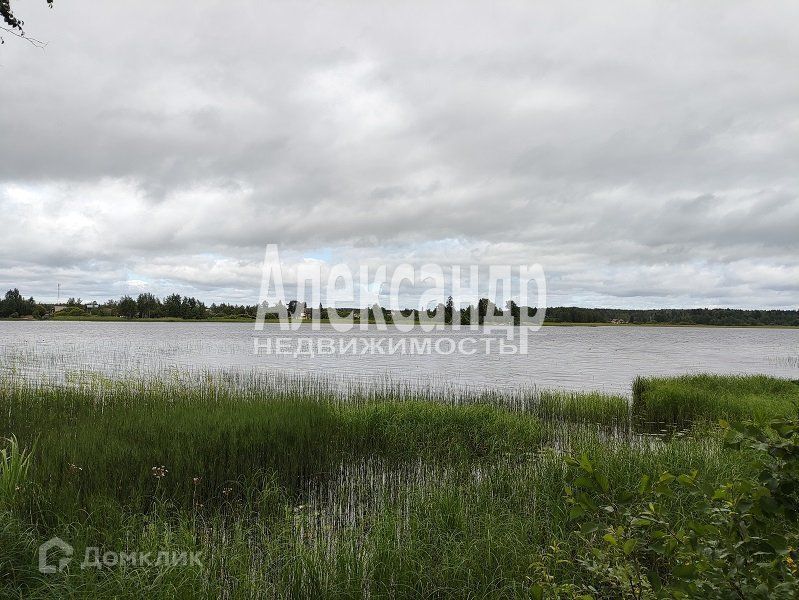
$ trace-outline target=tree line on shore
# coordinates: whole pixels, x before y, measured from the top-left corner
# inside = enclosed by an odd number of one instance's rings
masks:
[[[255,318],[257,306],[251,307],[243,305],[223,304],[213,304],[208,306],[197,298],[172,294],[162,299],[150,293],[143,293],[134,298],[128,295],[123,296],[118,300],[109,300],[102,304],[94,303],[85,303],[79,298],[70,298],[64,303],[59,305],[38,303],[32,298],[25,299],[16,288],[8,291],[0,302],[0,318],[20,318],[24,317],[45,318],[49,316],[62,317],[116,317],[130,319],[172,318],[183,319],[204,319],[214,317],[230,317]]]
[[[547,308],[546,320],[550,322],[577,323],[605,323],[618,322],[636,324],[714,325],[719,326],[799,326],[799,310],[758,310],[723,308],[655,309],[623,309],[564,307]]]
[[[221,303],[208,305],[193,297],[171,294],[162,299],[150,293],[141,293],[136,298],[126,295],[117,300],[110,300],[102,304],[85,304],[79,299],[71,298],[55,312],[55,305],[36,302],[32,297],[26,298],[16,289],[11,289],[0,300],[0,318],[96,317],[135,319],[170,318],[192,320],[217,318],[253,320],[258,316],[259,305]],[[607,323],[739,326],[799,326],[799,310],[753,310],[722,308],[662,309],[622,309],[566,307],[550,307],[546,313],[546,321],[553,323]],[[528,309],[509,300],[503,311],[487,298],[480,299],[476,307],[456,308],[451,297],[445,302],[427,312],[429,317],[439,310],[443,311],[445,322],[451,324],[455,320],[468,325],[475,314],[480,324],[489,316],[504,316],[510,313],[518,324],[523,310],[528,310],[528,314],[534,314],[535,309]],[[278,320],[280,306],[291,315],[328,319],[332,309],[323,307],[309,308],[302,302],[293,299],[286,305],[269,306],[265,304],[262,308],[267,320]],[[367,309],[370,322],[380,318],[389,323],[394,319],[392,311],[376,305]],[[403,316],[419,319],[420,310],[401,310]],[[343,316],[355,309],[339,309],[338,314]]]

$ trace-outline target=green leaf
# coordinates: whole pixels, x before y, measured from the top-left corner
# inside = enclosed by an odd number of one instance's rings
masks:
[[[778,503],[770,496],[764,496],[759,499],[759,504],[762,511],[768,514],[773,514],[777,512],[780,507]]]
[[[678,545],[677,540],[671,539],[667,539],[664,544],[664,550],[666,555],[669,556],[673,554],[676,549]]]
[[[667,472],[664,473],[660,475],[658,482],[661,483],[668,483],[672,482],[675,478],[675,476]]]
[[[588,494],[582,492],[577,495],[576,500],[586,511],[594,511],[598,510],[597,504],[594,501]]]
[[[531,587],[530,592],[531,597],[535,600],[543,600],[543,596],[544,592],[543,588],[540,584],[536,584]]]
[[[614,546],[618,545],[618,543],[616,538],[612,533],[608,533],[603,536],[603,540],[604,540],[609,544],[610,544]]]
[[[788,546],[786,538],[784,536],[777,534],[772,534],[768,539],[768,544],[777,554],[784,555],[788,553]]]
[[[662,587],[662,583],[658,572],[653,569],[648,572],[648,578],[653,589],[656,593],[660,591]]]
[[[728,496],[728,491],[724,488],[718,488],[714,493],[712,497],[713,500],[719,500],[726,499]]]
[[[579,505],[573,505],[569,513],[569,520],[575,520],[580,518],[586,514],[586,511]]]
[[[583,453],[580,459],[580,466],[585,472],[589,473],[593,473],[593,466],[587,455],[588,454]]]
[[[690,579],[694,577],[695,573],[695,566],[687,564],[677,565],[674,567],[673,574],[677,577],[681,579]]]
[[[594,474],[594,478],[602,490],[604,492],[608,492],[609,488],[609,481],[605,475],[601,473],[597,472]]]
[[[625,555],[631,554],[635,548],[637,544],[637,540],[631,538],[626,541],[623,545],[623,551]]]
[[[600,525],[595,522],[587,522],[582,524],[580,528],[580,532],[584,535],[588,535],[595,532],[599,529]]]

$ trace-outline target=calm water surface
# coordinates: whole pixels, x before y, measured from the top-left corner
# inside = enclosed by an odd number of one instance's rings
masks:
[[[343,354],[294,357],[253,352],[256,337],[262,342],[269,336],[286,336],[275,327],[256,333],[252,324],[198,323],[27,322],[0,322],[0,372],[55,376],[74,371],[89,370],[118,376],[158,373],[168,369],[199,370],[246,370],[287,371],[305,374],[421,383],[427,385],[461,385],[477,388],[495,387],[510,388],[529,386],[575,390],[599,390],[628,394],[634,376],[705,372],[726,373],[762,373],[799,379],[799,330],[775,329],[615,327],[546,327],[532,336],[528,355],[475,354],[471,355],[363,355]],[[398,337],[397,332],[356,332],[355,336]],[[308,332],[302,335],[317,336],[341,335],[324,326],[320,332]],[[427,338],[433,335],[472,336],[468,333],[447,331],[442,334],[416,334]]]

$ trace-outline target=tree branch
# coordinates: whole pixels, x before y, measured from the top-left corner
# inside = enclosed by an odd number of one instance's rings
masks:
[[[0,25],[0,30],[4,31],[14,36],[24,40],[28,42],[35,47],[42,49],[46,47],[47,43],[32,37],[26,36],[23,32],[19,32],[9,28]],[[0,35],[0,43],[5,43],[2,39]]]

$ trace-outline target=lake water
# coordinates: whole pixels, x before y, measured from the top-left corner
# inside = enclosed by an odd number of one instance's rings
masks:
[[[506,388],[531,387],[573,390],[597,390],[627,394],[636,375],[662,375],[703,372],[726,373],[760,373],[799,379],[799,329],[624,327],[546,327],[531,336],[527,355],[475,354],[386,355],[334,354],[295,357],[254,351],[254,339],[288,335],[269,324],[263,332],[255,332],[252,324],[206,323],[170,323],[52,322],[0,322],[0,372],[15,372],[30,376],[59,376],[67,372],[86,370],[121,376],[154,374],[168,370],[259,370],[362,379],[369,381],[416,382],[426,385],[455,385],[473,388]],[[358,332],[356,337],[398,337],[397,332]],[[341,336],[325,325],[321,331],[304,334],[313,337]],[[437,335],[470,336],[469,332],[447,332],[436,334],[410,334],[428,337]]]

